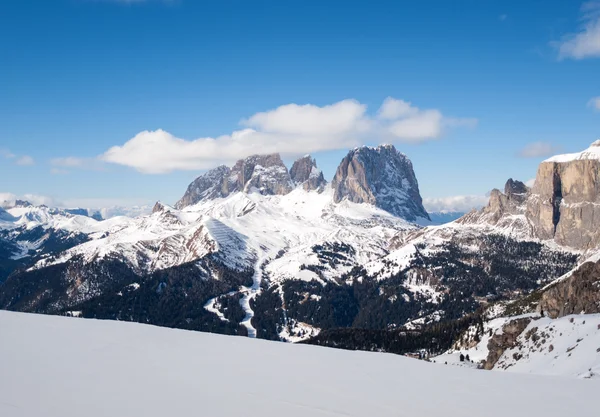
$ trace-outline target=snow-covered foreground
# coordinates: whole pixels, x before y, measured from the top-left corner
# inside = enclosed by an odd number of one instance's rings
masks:
[[[388,354],[354,352],[160,328],[138,324],[32,315],[0,311],[0,415],[4,417],[135,416],[139,417],[198,415],[215,417],[222,416],[379,416],[523,416],[542,415],[546,417],[572,415],[581,417],[598,415],[597,395],[600,385],[595,381],[480,371],[437,365]]]

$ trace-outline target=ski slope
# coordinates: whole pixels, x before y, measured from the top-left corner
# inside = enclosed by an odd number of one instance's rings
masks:
[[[0,311],[0,415],[4,417],[76,417],[125,416],[154,417],[195,415],[217,417],[233,416],[288,417],[313,416],[342,417],[462,416],[512,417],[542,415],[546,417],[571,415],[580,417],[597,416],[599,412],[597,397],[600,387],[599,381],[480,371],[433,364],[388,354],[346,351],[176,330],[130,323],[33,315]]]

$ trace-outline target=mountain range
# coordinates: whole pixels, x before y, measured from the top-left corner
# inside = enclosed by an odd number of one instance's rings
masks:
[[[486,321],[518,314],[552,313],[555,318],[578,312],[600,313],[595,278],[600,198],[600,141],[581,153],[552,157],[540,165],[533,188],[510,178],[502,191],[493,189],[487,206],[439,226],[425,210],[411,161],[391,145],[354,148],[342,160],[331,182],[327,182],[310,154],[298,159],[288,171],[278,154],[249,156],[230,167],[220,166],[195,179],[174,206],[157,202],[150,215],[102,220],[74,210],[60,210],[21,202],[0,211],[0,287],[0,309],[142,322],[173,327],[296,342],[300,341],[340,347],[402,351],[385,343],[390,337],[444,334],[427,348],[434,352],[464,348],[456,343],[464,332],[484,332]]]

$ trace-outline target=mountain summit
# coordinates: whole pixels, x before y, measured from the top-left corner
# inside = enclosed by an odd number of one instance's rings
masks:
[[[423,206],[417,180],[411,162],[406,155],[397,151],[393,145],[381,145],[377,147],[359,147],[349,152],[338,167],[332,183],[334,190],[334,201],[339,202],[345,199],[357,203],[366,203],[374,205],[395,215],[410,221],[415,221],[420,218],[429,220],[429,216]]]
[[[256,191],[264,195],[283,195],[288,193],[294,188],[290,175],[279,154],[271,154],[267,155],[254,155],[238,161],[232,168],[223,165],[209,171],[199,177],[191,183],[183,197],[174,205],[178,210],[205,200],[226,197],[235,192],[241,191],[246,192]]]
[[[327,190],[332,191],[334,204],[344,200],[372,205],[413,223],[419,219],[429,219],[429,215],[424,208],[412,164],[406,155],[399,152],[391,145],[382,145],[377,147],[361,147],[353,150],[341,161],[332,183],[328,184],[316,163],[315,159],[308,155],[296,160],[289,171],[278,154],[262,155],[254,155],[238,161],[233,167],[220,166],[203,174],[191,183],[183,197],[175,205],[175,209],[182,209],[200,202],[220,198],[225,198],[234,193],[239,192],[249,193],[256,192],[262,195],[286,195],[298,186],[306,191],[322,193]]]

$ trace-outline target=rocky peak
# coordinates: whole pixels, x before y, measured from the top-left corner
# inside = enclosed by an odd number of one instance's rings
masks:
[[[321,170],[317,168],[316,161],[309,155],[307,155],[295,161],[290,171],[291,178],[295,185],[299,186],[300,184],[306,191],[315,190],[321,192],[324,188],[327,182],[326,181]]]
[[[523,182],[511,179],[506,182],[504,189],[504,193],[498,189],[493,189],[490,194],[488,205],[479,211],[475,210],[458,220],[459,223],[468,224],[480,224],[485,223],[502,227],[515,228],[523,229],[528,231],[527,222],[523,215],[526,210],[526,202],[528,198],[530,190]]]
[[[505,185],[504,192],[507,197],[511,199],[524,201],[526,198],[529,191],[529,187],[522,182],[514,180],[510,178]]]
[[[235,192],[241,191],[246,192],[258,192],[265,195],[283,195],[288,193],[294,188],[290,175],[279,154],[270,154],[268,155],[254,155],[238,161],[232,168],[223,165],[209,171],[194,180],[189,186],[183,197],[175,204],[175,208],[180,209],[207,200],[226,197]]]
[[[159,201],[157,202],[156,202],[152,210],[152,214],[165,211],[165,206]]]
[[[377,147],[359,147],[349,152],[339,165],[332,183],[334,190],[334,201],[339,202],[345,199],[357,203],[366,203],[374,205],[408,221],[415,221],[419,218],[430,219],[423,206],[418,184],[411,161],[403,154],[397,151],[393,145],[381,145]]]
[[[32,205],[29,201],[16,199],[18,200],[15,201],[14,207],[19,207],[23,208],[27,207],[31,207]]]
[[[175,208],[180,209],[197,203],[204,200],[226,197],[230,192],[229,178],[231,169],[226,166],[222,165],[205,173],[194,180],[188,187],[183,197],[175,204]]]
[[[290,175],[279,154],[270,154],[268,155],[254,155],[238,161],[231,170],[231,177],[236,179],[236,188],[245,192],[251,192],[256,191],[264,195],[284,195],[288,193],[292,190],[293,186]]]

